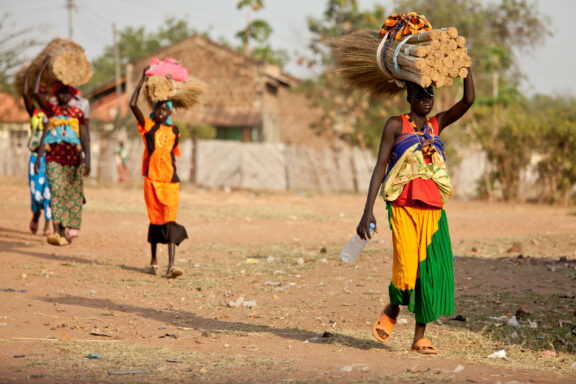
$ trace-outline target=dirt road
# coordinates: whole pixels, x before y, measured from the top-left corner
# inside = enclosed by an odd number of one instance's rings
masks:
[[[146,238],[148,223],[140,185],[88,185],[81,234],[69,247],[50,247],[42,236],[30,234],[27,228],[30,217],[25,180],[1,179],[0,192],[0,383],[30,383],[289,382],[378,382],[565,383],[576,382],[576,336],[569,332],[576,324],[576,210],[568,208],[453,201],[446,207],[455,256],[456,313],[463,322],[448,317],[429,325],[427,333],[440,352],[438,356],[423,356],[409,351],[415,318],[404,310],[389,342],[385,346],[372,339],[371,326],[388,298],[387,289],[391,275],[392,250],[384,202],[376,203],[379,233],[353,265],[342,264],[337,255],[353,233],[364,204],[364,196],[207,191],[183,186],[178,220],[187,227],[190,238],[177,249],[177,263],[186,273],[174,281],[144,273],[150,254]],[[494,318],[517,315],[519,327],[504,325]],[[508,359],[489,359],[490,354],[504,349]],[[166,247],[160,247],[161,269],[166,267]]]

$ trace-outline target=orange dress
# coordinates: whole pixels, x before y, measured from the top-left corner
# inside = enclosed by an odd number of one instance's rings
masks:
[[[146,117],[144,126],[138,124],[138,129],[143,138],[145,146],[143,161],[142,173],[145,177],[144,184],[144,196],[150,222],[148,237],[150,243],[179,243],[188,237],[184,227],[176,223],[180,187],[176,169],[175,156],[180,156],[180,148],[179,144],[180,134],[176,126],[160,124]]]

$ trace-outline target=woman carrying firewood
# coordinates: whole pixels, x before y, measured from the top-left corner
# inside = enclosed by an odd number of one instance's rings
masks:
[[[372,210],[381,184],[383,197],[386,201],[393,238],[393,274],[389,290],[390,302],[385,308],[373,327],[373,336],[384,343],[390,336],[400,310],[400,305],[407,305],[409,310],[415,314],[416,324],[412,350],[425,354],[437,354],[436,350],[424,335],[427,323],[437,320],[440,316],[454,314],[454,283],[452,263],[453,258],[444,205],[453,194],[445,162],[443,144],[439,136],[445,128],[459,119],[473,104],[476,95],[470,70],[464,81],[464,90],[462,99],[452,107],[429,118],[434,102],[434,92],[432,87],[425,88],[413,83],[407,84],[407,100],[410,106],[410,113],[389,118],[384,127],[376,165],[372,175],[363,215],[357,227],[357,233],[362,239],[370,238],[370,223],[377,223]]]
[[[148,233],[148,241],[151,245],[151,261],[149,269],[150,274],[156,274],[158,269],[157,248],[158,243],[168,244],[169,262],[165,277],[174,278],[182,275],[183,271],[175,266],[175,247],[188,237],[185,227],[176,223],[179,198],[180,181],[176,172],[175,156],[180,156],[180,133],[177,126],[172,125],[170,116],[172,111],[172,101],[168,100],[154,102],[153,111],[149,118],[143,115],[137,104],[141,89],[146,79],[146,67],[130,101],[130,107],[138,123],[138,130],[142,136],[145,144],[145,148],[143,160],[144,196],[150,222]]]
[[[40,159],[46,151],[46,174],[50,184],[51,192],[51,206],[55,232],[47,237],[48,244],[59,246],[70,245],[71,239],[69,233],[71,229],[78,231],[81,225],[81,215],[84,202],[83,178],[90,174],[90,138],[83,111],[69,104],[71,99],[78,91],[74,88],[58,82],[54,88],[57,104],[53,104],[41,98],[39,94],[40,82],[44,71],[51,57],[46,56],[38,73],[34,89],[34,93],[41,107],[48,117],[48,127],[44,129],[35,169],[40,169]]]

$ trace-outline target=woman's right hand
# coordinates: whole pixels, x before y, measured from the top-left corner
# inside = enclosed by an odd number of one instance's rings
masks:
[[[377,226],[376,220],[372,212],[367,213],[365,212],[362,217],[357,227],[357,233],[361,239],[365,240],[367,239],[371,239],[370,228],[370,223],[374,223],[375,227],[373,232],[377,232]]]
[[[41,160],[39,156],[38,157],[35,163],[34,167],[35,173],[39,173],[39,172],[41,165]]]

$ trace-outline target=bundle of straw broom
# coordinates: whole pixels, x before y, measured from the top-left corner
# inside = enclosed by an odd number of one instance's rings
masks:
[[[382,49],[383,69],[378,66],[377,52],[382,39],[379,34],[365,31],[354,32],[332,42],[335,49],[337,67],[344,79],[352,86],[367,90],[376,96],[399,93],[405,86],[404,81],[414,82],[424,87],[432,85],[439,87],[452,85],[455,77],[466,78],[471,61],[467,53],[465,37],[459,36],[455,27],[445,29],[435,29],[411,35],[397,51],[398,46],[404,38],[392,41],[386,50]]]
[[[29,85],[33,85],[45,57],[50,56],[46,70],[43,73],[41,84],[51,86],[58,82],[75,87],[85,84],[91,79],[92,75],[91,65],[87,59],[83,48],[72,40],[55,38],[35,57],[29,65]],[[25,69],[21,69],[17,74],[15,81],[18,90],[21,90],[21,83]]]
[[[160,101],[171,100],[174,108],[183,109],[190,108],[199,102],[201,95],[206,87],[205,83],[198,79],[191,76],[184,82],[176,81],[168,77],[155,75],[147,78],[145,88],[145,95],[149,104]]]

